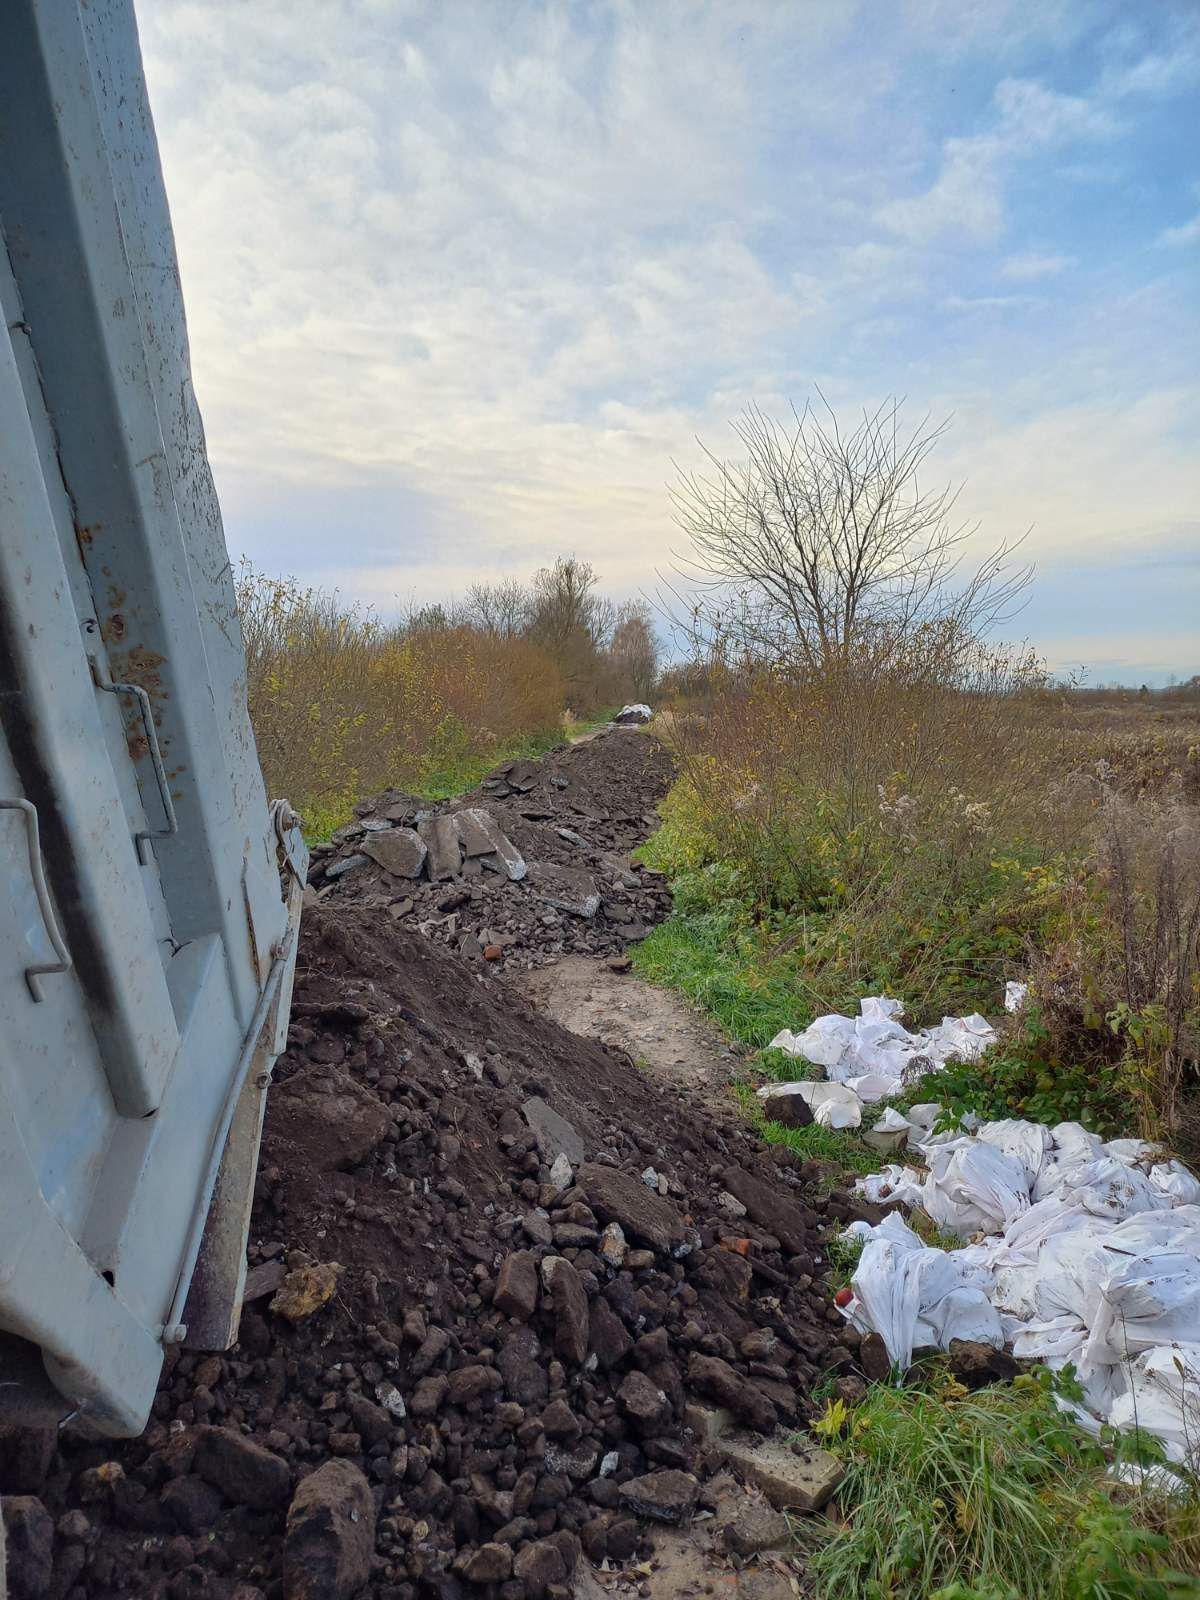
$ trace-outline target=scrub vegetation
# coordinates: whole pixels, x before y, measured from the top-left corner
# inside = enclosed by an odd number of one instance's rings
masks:
[[[398,622],[387,623],[365,608],[345,604],[337,595],[245,569],[237,590],[247,650],[249,705],[268,791],[288,798],[302,816],[308,837],[321,840],[348,819],[357,800],[390,786],[436,800],[470,787],[503,760],[540,754],[571,732],[587,727],[627,699],[644,698],[657,672],[658,645],[644,604],[615,605],[597,592],[597,575],[587,563],[565,556],[524,583],[476,584],[464,601],[415,609]]]
[[[893,405],[844,430],[828,412],[804,411],[781,425],[752,410],[736,428],[740,454],[680,483],[676,499],[691,553],[683,630],[689,659],[666,676],[660,723],[680,772],[643,859],[669,877],[676,913],[638,948],[638,971],[684,991],[756,1054],[756,1075],[790,1079],[820,1073],[766,1046],[775,1034],[880,993],[902,998],[914,1026],[977,1009],[999,1024],[1000,1042],[973,1066],[953,1065],[910,1092],[960,1113],[1079,1121],[1107,1136],[1129,1132],[1162,1140],[1194,1163],[1200,1145],[1200,678],[1168,691],[1085,691],[1053,682],[1034,655],[995,643],[1030,577],[1007,547],[966,568],[974,531],[954,524],[952,493],[921,490],[916,479],[941,431],[923,424],[907,434]],[[1200,1504],[1193,1481],[1171,1497],[1113,1481],[1114,1456],[1153,1453],[1144,1438],[1090,1440],[1058,1408],[1071,1372],[969,1394],[936,1365],[918,1386],[874,1385],[858,1406],[833,1398],[815,1428],[848,1463],[838,1522],[808,1556],[818,1593],[830,1600],[1010,1600],[1036,1595],[1072,1600],[1200,1594]],[[765,1124],[764,1135],[840,1172],[877,1171],[883,1159],[853,1133]],[[1006,978],[1029,982],[1029,1003],[1012,1018],[999,1016]],[[829,1249],[836,1282],[853,1272],[853,1241],[836,1238]],[[748,1113],[762,1123],[762,1105],[747,1082],[740,1091]]]

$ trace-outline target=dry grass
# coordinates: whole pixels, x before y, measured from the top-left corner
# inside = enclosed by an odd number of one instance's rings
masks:
[[[507,751],[529,740],[547,742],[557,736],[565,693],[561,675],[543,649],[521,638],[503,638],[461,624],[388,626],[361,609],[344,607],[335,596],[247,571],[239,585],[239,601],[247,648],[250,711],[269,793],[287,796],[300,812],[310,833],[320,837],[344,820],[358,799],[389,786],[436,794],[467,783]]]

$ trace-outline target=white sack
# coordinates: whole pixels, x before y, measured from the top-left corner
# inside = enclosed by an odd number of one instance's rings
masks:
[[[862,1105],[855,1093],[844,1085],[823,1081],[803,1081],[795,1083],[763,1085],[757,1092],[769,1116],[772,1101],[797,1096],[803,1099],[812,1111],[814,1122],[822,1126],[839,1129],[859,1127],[862,1119]]]
[[[975,1233],[1000,1233],[1029,1207],[1028,1185],[1021,1162],[987,1144],[967,1139],[929,1150],[930,1173],[925,1185],[922,1205],[935,1223],[965,1239]]]
[[[1005,1119],[980,1124],[975,1131],[975,1137],[1019,1161],[1024,1169],[1029,1187],[1034,1184],[1053,1145],[1053,1140],[1048,1128],[1043,1125],[1018,1119]]]
[[[1113,1404],[1110,1420],[1114,1426],[1126,1428],[1138,1427],[1154,1435],[1164,1443],[1168,1460],[1182,1464],[1193,1458],[1200,1435],[1200,1343],[1182,1343],[1149,1349],[1138,1357],[1131,1367],[1131,1387]]]
[[[1164,1345],[1194,1340],[1200,1328],[1200,1262],[1194,1255],[1157,1253],[1118,1261],[1101,1284],[1099,1305],[1083,1351],[1081,1371],[1121,1363],[1126,1358]]]
[[[1119,1220],[1143,1212],[1161,1209],[1165,1203],[1163,1197],[1155,1191],[1148,1177],[1136,1167],[1127,1166],[1109,1153],[1098,1158],[1080,1171],[1071,1185],[1072,1197],[1094,1214]]]
[[[1173,1206],[1196,1205],[1200,1200],[1200,1181],[1175,1159],[1152,1166],[1148,1175],[1151,1187]]]
[[[911,1167],[889,1164],[879,1172],[857,1180],[854,1185],[854,1191],[863,1195],[873,1203],[896,1202],[911,1206],[921,1204],[924,1190],[924,1176]]]
[[[1028,994],[1028,985],[1022,982],[1008,981],[1005,986],[1004,1001],[1004,1010],[1011,1014],[1021,1009],[1026,1002]]]
[[[900,1219],[889,1217],[865,1246],[851,1283],[855,1298],[843,1312],[860,1332],[878,1331],[894,1364],[906,1369],[911,1363],[913,1349],[926,1344],[946,1348],[954,1337],[1002,1346],[1003,1336],[998,1314],[950,1253],[922,1246],[910,1229],[903,1236],[893,1224]]]

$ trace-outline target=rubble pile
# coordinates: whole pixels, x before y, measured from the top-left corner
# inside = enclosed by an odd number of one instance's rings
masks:
[[[472,794],[436,806],[392,790],[358,806],[356,818],[313,852],[310,901],[348,902],[382,911],[475,962],[526,968],[572,953],[619,955],[669,912],[670,896],[659,875],[630,861],[630,852],[656,825],[654,809],[670,781],[671,760],[658,741],[615,730],[576,746],[562,746],[539,761],[512,761],[499,766]]]
[[[252,1226],[245,1310],[238,1344],[223,1356],[174,1352],[141,1440],[88,1440],[72,1425],[22,1454],[0,1447],[0,1488],[29,1593],[73,1600],[134,1593],[158,1600],[331,1600],[361,1592],[379,1600],[567,1600],[578,1562],[619,1566],[647,1553],[646,1522],[687,1521],[705,1502],[718,1454],[694,1406],[725,1407],[745,1440],[805,1421],[808,1389],[824,1375],[851,1386],[861,1338],[828,1304],[820,1249],[830,1224],[882,1213],[842,1193],[817,1198],[806,1181],[816,1175],[785,1148],[766,1148],[736,1119],[724,1125],[600,1045],[564,1032],[478,966],[366,908],[310,911],[302,931],[289,1042],[269,1102]]]

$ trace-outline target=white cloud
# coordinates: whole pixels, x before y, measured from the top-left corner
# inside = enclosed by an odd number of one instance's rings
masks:
[[[1074,258],[1061,254],[1044,254],[1034,251],[1028,251],[1009,256],[1001,265],[1000,270],[1002,276],[1018,281],[1034,281],[1058,275],[1074,264]]]
[[[1200,212],[1197,215],[1183,224],[1165,229],[1159,234],[1159,242],[1171,246],[1178,246],[1190,244],[1200,241]]]
[[[887,203],[877,211],[880,223],[911,241],[930,241],[944,234],[960,234],[971,240],[985,241],[998,237],[1004,222],[1004,191],[1011,167],[1040,151],[1081,140],[1107,138],[1116,131],[1117,123],[1106,108],[1084,97],[1057,93],[1034,81],[1006,78],[998,84],[993,97],[993,126],[985,133],[947,138],[942,144],[940,168],[932,186],[923,193]]]
[[[218,476],[231,507],[230,538],[279,571],[298,559],[286,531],[289,508],[330,504],[332,527],[301,573],[387,605],[393,595],[431,598],[484,572],[527,568],[571,547],[590,556],[613,588],[635,593],[668,558],[675,539],[665,487],[672,459],[695,460],[695,435],[722,449],[728,419],[752,397],[777,410],[820,384],[841,408],[897,388],[958,416],[945,467],[971,474],[971,505],[994,535],[1036,522],[1045,548],[1084,551],[1171,526],[1198,495],[1175,429],[1159,435],[1137,410],[1146,393],[1168,392],[1160,361],[1178,335],[1124,354],[1112,326],[1142,330],[1151,313],[1126,301],[1074,306],[1053,279],[1073,263],[1054,251],[1054,217],[1006,240],[999,276],[1039,291],[996,295],[991,261],[968,275],[946,243],[994,240],[1008,230],[1009,190],[1040,158],[1090,154],[1115,131],[1114,97],[1061,94],[1026,72],[1022,49],[1056,49],[1079,29],[1078,6],[909,0],[890,37],[866,27],[876,8],[759,0],[751,7],[687,0],[564,7],[515,0],[436,7],[404,0],[143,0],[141,23],[187,298],[196,380]],[[929,90],[927,51],[940,39],[1000,78],[991,100],[947,135],[946,98]],[[1028,332],[1036,307],[1055,306],[1056,328]],[[373,524],[362,485],[388,486]],[[1109,396],[1107,407],[1068,405],[1077,394]]]

